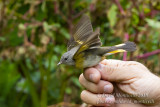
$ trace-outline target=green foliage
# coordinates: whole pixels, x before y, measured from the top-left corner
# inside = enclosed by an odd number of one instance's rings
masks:
[[[93,28],[100,27],[101,29],[101,40],[104,46],[111,46],[126,41],[126,34],[129,36],[128,40],[133,41],[137,44],[137,51],[133,53],[128,53],[127,59],[138,61],[145,64],[151,71],[157,74],[160,74],[160,55],[156,55],[143,59],[138,59],[137,56],[160,49],[160,13],[159,15],[160,6],[158,1],[144,0],[132,1],[120,0],[119,5],[114,1],[108,0],[1,0],[0,3],[0,71],[0,106],[3,107],[45,107],[48,105],[57,104],[61,102],[67,102],[81,104],[80,95],[82,89],[83,89],[78,80],[78,78],[82,71],[75,68],[63,65],[57,66],[60,57],[67,49],[67,43],[73,31],[73,26],[78,20],[82,14],[88,14],[91,18],[93,24]],[[123,60],[123,53],[106,57],[110,58]]]
[[[117,18],[117,9],[116,5],[112,5],[110,9],[109,10],[107,16],[108,14],[109,23],[110,21],[110,26],[112,27],[116,24]]]
[[[152,19],[147,19],[146,17],[146,20],[149,26],[153,28],[159,29],[160,27],[160,22]]]

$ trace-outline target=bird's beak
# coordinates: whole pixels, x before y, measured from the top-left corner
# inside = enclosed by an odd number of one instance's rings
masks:
[[[61,64],[62,64],[61,60],[57,65],[57,66]]]

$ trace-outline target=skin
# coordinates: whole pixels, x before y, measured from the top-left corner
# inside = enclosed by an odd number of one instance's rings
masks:
[[[84,73],[80,75],[79,80],[79,81],[83,87],[84,86],[87,90],[83,90],[81,94],[81,98],[84,102],[93,106],[103,106],[108,107],[106,106],[117,107],[159,107],[160,105],[160,78],[157,76],[151,73],[143,64],[133,61],[129,61],[111,60],[103,60],[101,63],[94,67],[89,68],[85,69]],[[117,96],[120,95],[122,96]]]

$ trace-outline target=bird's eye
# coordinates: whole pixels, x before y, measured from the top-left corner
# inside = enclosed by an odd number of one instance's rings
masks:
[[[65,58],[66,61],[68,58]]]

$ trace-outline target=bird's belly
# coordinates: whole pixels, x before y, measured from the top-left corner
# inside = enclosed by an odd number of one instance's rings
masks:
[[[101,56],[90,55],[84,60],[83,67],[83,68],[90,67],[97,65],[102,59]]]

